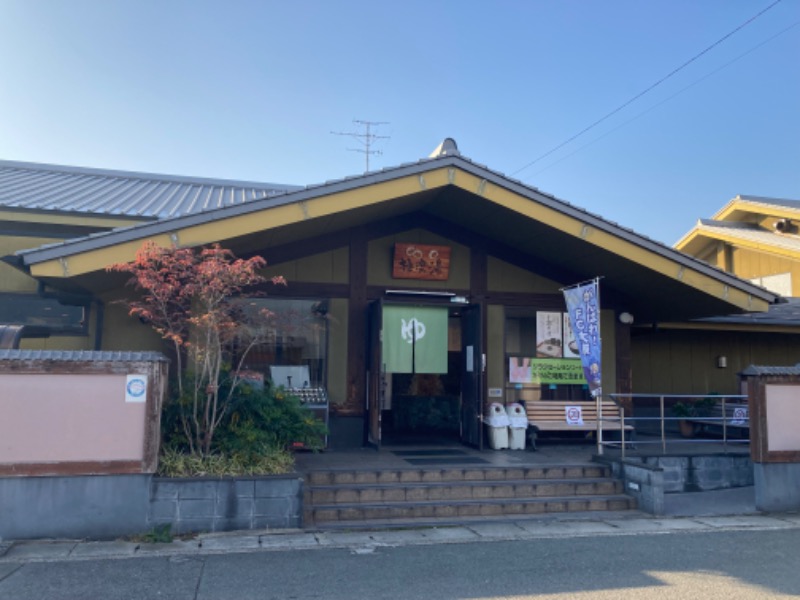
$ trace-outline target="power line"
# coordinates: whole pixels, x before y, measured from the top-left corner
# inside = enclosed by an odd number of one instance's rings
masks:
[[[570,138],[541,155],[521,168],[510,174],[513,176],[527,169],[535,164],[573,141],[631,104],[667,80],[733,35],[742,29],[782,1],[783,0],[775,0],[774,2],[756,14],[712,44],[636,95],[618,107],[572,136]]]
[[[624,122],[552,163],[541,169],[535,172],[532,176],[538,175],[557,165],[588,147],[594,144],[652,111],[685,92],[748,55],[792,29],[800,25],[800,21],[797,21],[760,43],[756,45],[681,89],[659,102],[646,109]]]
[[[369,161],[371,155],[382,155],[381,151],[371,149],[375,141],[379,139],[389,139],[391,136],[384,136],[376,135],[370,131],[373,126],[387,125],[390,122],[383,122],[359,120],[353,120],[354,124],[364,127],[364,133],[354,132],[329,132],[332,134],[352,137],[362,144],[363,148],[348,148],[349,151],[361,152],[365,155],[366,163],[366,167],[365,172],[369,172],[370,168]]]

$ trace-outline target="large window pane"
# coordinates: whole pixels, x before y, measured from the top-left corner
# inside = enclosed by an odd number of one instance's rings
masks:
[[[289,369],[285,371],[292,377],[291,387],[325,387],[327,368],[326,362],[328,309],[328,300],[322,300],[271,298],[251,298],[246,301],[251,315],[266,308],[271,314],[263,319],[265,327],[265,341],[252,349],[245,360],[245,369],[262,373],[266,378],[270,378],[271,367],[306,367],[309,381],[305,381],[305,369]]]

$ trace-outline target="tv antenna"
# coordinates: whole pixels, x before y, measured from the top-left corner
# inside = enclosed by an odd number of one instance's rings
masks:
[[[362,146],[361,148],[348,148],[348,150],[365,154],[366,168],[365,172],[369,172],[370,168],[370,155],[381,155],[382,151],[372,149],[376,140],[383,139],[388,139],[391,137],[378,135],[372,132],[373,127],[389,124],[389,122],[384,122],[360,120],[353,120],[353,123],[363,128],[362,132],[338,132],[332,131],[331,134],[351,137],[357,140]]]

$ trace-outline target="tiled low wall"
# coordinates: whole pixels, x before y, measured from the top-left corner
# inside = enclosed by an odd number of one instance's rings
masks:
[[[150,475],[47,476],[41,477],[0,477],[0,539],[71,538],[108,539],[128,535],[145,533],[162,524],[170,523],[172,533],[301,527],[303,481],[296,473],[283,476],[236,478],[177,479],[156,478]]]

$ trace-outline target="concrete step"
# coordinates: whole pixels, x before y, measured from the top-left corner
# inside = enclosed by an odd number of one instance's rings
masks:
[[[609,477],[610,469],[604,465],[594,464],[578,464],[576,465],[557,465],[522,467],[458,467],[413,469],[376,469],[372,470],[344,469],[312,471],[306,474],[306,483],[311,486],[365,484],[431,483],[465,481],[491,481],[594,478]]]
[[[636,508],[634,499],[624,495],[608,495],[610,496],[529,498],[525,499],[465,500],[441,502],[386,502],[378,504],[339,504],[313,506],[312,517],[316,527],[325,528],[326,524],[345,522],[371,522],[379,520],[415,519],[457,519],[469,517],[487,517],[543,515],[549,513],[600,511],[619,511],[630,510]]]
[[[496,481],[455,481],[427,483],[369,484],[310,486],[307,497],[313,506],[336,504],[439,501],[448,500],[476,500],[510,498],[564,497],[621,494],[623,490],[621,481],[605,478],[579,478],[577,479],[546,479],[542,480],[528,479]]]

